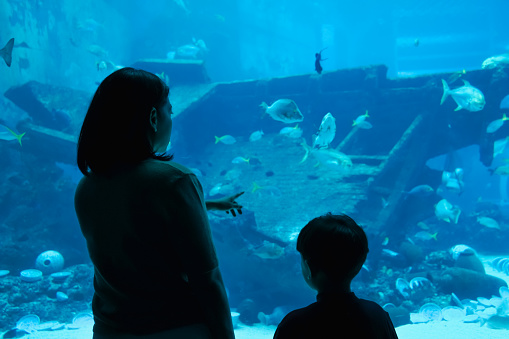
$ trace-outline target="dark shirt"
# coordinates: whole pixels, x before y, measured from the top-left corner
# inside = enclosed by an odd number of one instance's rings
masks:
[[[76,211],[95,271],[94,278],[95,292],[92,305],[95,321],[94,332],[102,334],[124,332],[142,335],[197,323],[204,323],[204,315],[201,311],[201,305],[191,285],[192,277],[218,269],[218,262],[212,239],[201,185],[194,174],[185,167],[172,162],[147,161],[110,178],[95,176],[84,177],[78,186],[75,197]]]
[[[389,315],[379,305],[374,302],[357,298],[354,292],[340,294],[322,293],[317,295],[317,302],[303,308],[292,311],[280,322],[273,339],[300,339],[341,338],[369,339],[382,338],[387,339],[398,338]]]

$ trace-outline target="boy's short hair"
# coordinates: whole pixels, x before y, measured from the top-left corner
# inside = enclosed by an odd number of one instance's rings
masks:
[[[308,263],[311,267],[322,271],[331,279],[340,281],[347,280],[351,280],[357,275],[365,261],[369,251],[367,238],[364,231],[353,219],[346,215],[335,215],[328,213],[310,221],[300,232],[297,241],[297,250]]]

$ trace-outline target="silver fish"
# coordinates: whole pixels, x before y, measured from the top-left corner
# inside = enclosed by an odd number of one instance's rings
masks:
[[[509,54],[505,54],[501,55],[495,56],[485,59],[482,64],[482,69],[492,69],[498,66],[504,65],[505,64],[509,64]]]
[[[334,138],[335,137],[336,129],[335,119],[330,112],[323,117],[320,125],[319,130],[314,139],[312,148],[327,148]]]
[[[445,199],[441,199],[435,206],[435,214],[439,220],[443,220],[450,223],[451,221],[457,224],[461,211],[459,208],[454,206],[449,202]]]
[[[285,123],[290,123],[301,122],[304,118],[297,105],[293,100],[289,99],[279,99],[269,106],[263,101],[260,105],[265,111],[273,119]]]
[[[505,121],[509,120],[509,118],[507,118],[506,114],[503,114],[503,116],[501,119],[497,119],[491,122],[487,127],[486,132],[489,133],[493,133],[497,131],[498,129],[502,127]]]
[[[465,86],[451,90],[448,85],[446,81],[442,79],[443,87],[444,92],[441,101],[441,106],[449,95],[454,99],[458,106],[455,110],[456,111],[463,109],[471,111],[479,111],[483,109],[485,104],[485,99],[483,93],[478,89],[474,87],[467,81],[463,80]]]

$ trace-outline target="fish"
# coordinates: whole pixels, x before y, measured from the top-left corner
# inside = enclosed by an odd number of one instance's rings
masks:
[[[12,52],[14,45],[14,38],[11,38],[7,43],[0,51],[0,55],[4,60],[7,66],[10,67],[12,62]]]
[[[234,189],[235,188],[231,185],[227,184],[218,183],[209,191],[209,195],[212,196],[220,194],[225,195],[229,195],[233,193]]]
[[[477,255],[476,251],[471,247],[463,244],[459,244],[461,245],[456,245],[451,248],[450,250],[453,260],[457,260],[459,257],[459,256],[464,254],[467,255]]]
[[[434,191],[434,190],[431,186],[427,185],[420,185],[413,187],[410,191],[406,192],[403,192],[407,195],[406,196],[410,195],[422,197],[430,196]]]
[[[160,72],[162,73],[156,73],[155,75],[159,77],[165,84],[169,86],[170,84],[168,75],[163,72],[165,71]]]
[[[188,45],[184,45],[177,48],[174,58],[177,59],[199,59],[201,58],[203,53],[201,49],[197,46],[196,45],[186,44]]]
[[[389,204],[389,202],[385,197],[381,197],[381,200],[382,208],[386,208]]]
[[[300,162],[301,163],[307,160],[310,153],[313,156],[318,160],[319,164],[323,164],[331,168],[336,169],[347,169],[352,168],[353,164],[350,158],[345,154],[341,152],[334,149],[330,149],[324,148],[320,149],[314,148],[309,147],[303,139],[302,145],[306,152],[303,158]]]
[[[367,121],[362,121],[355,125],[357,127],[361,129],[371,129],[373,127],[371,123]]]
[[[425,223],[421,221],[422,222],[418,222],[417,225],[420,229],[425,230],[429,230],[429,226]]]
[[[252,185],[253,186],[251,192],[254,193],[260,189],[262,189],[261,185],[260,187],[256,182],[253,182]]]
[[[233,136],[229,135],[225,135],[220,137],[215,136],[215,144],[219,143],[220,142],[224,144],[229,145],[233,144],[237,141],[236,140]]]
[[[446,180],[445,185],[446,189],[454,193],[461,194],[463,191],[464,183],[460,179],[454,178],[450,178]]]
[[[232,163],[237,164],[245,163],[249,164],[250,158],[240,157],[242,156],[239,156],[235,157],[232,161]]]
[[[382,253],[390,257],[394,257],[400,255],[400,254],[394,251],[388,249],[384,249],[383,248]]]
[[[242,171],[240,169],[236,168],[231,170],[230,170],[225,173],[225,178],[228,180],[232,181],[238,179],[242,175]]]
[[[463,69],[463,70],[452,73],[448,78],[447,83],[452,83],[454,82],[460,78],[467,73],[465,69]]]
[[[26,132],[19,134],[18,134],[11,129],[4,125],[0,124],[0,140],[10,141],[15,140],[19,141],[20,146],[22,146],[22,142],[21,141],[22,137],[26,134]]]
[[[422,231],[418,231],[414,236],[414,238],[416,238],[420,240],[427,241],[433,239],[436,241],[437,241],[437,236],[438,232],[431,234],[430,232]]]
[[[188,15],[190,14],[190,11],[185,4],[183,0],[173,0],[176,5],[180,8]]]
[[[366,118],[368,118],[369,117],[368,110],[366,110],[365,114],[361,115],[358,116],[353,122],[352,126],[354,126],[359,123],[366,120]]]
[[[319,162],[321,164],[323,164],[331,168],[336,169],[346,168],[347,169],[352,168],[353,164],[350,158],[345,154],[336,150],[332,149],[315,149],[310,152]]]
[[[92,54],[98,57],[103,58],[107,57],[109,53],[105,49],[98,45],[94,44],[90,45],[89,44],[87,51]]]
[[[77,23],[76,28],[81,31],[86,31],[96,33],[99,29],[104,28],[104,26],[95,20],[91,18],[84,20]]]
[[[335,137],[336,130],[336,126],[335,119],[330,112],[323,117],[318,131],[314,139],[312,148],[327,148]]]
[[[488,169],[492,175],[494,174],[498,175],[505,176],[509,175],[509,165],[503,165],[498,167],[494,169]]]
[[[253,186],[251,192],[254,193],[260,190],[261,194],[270,196],[275,197],[280,197],[282,194],[279,188],[278,187],[269,185],[270,186],[261,186],[259,185],[255,182],[253,182]]]
[[[509,136],[503,139],[497,140],[494,143],[494,151],[493,156],[494,158],[501,154],[503,154],[505,150],[505,148],[509,141]]]
[[[249,141],[252,142],[256,141],[261,139],[264,134],[262,130],[252,132],[249,138]]]
[[[506,96],[502,99],[502,100],[500,104],[500,109],[509,109],[509,95],[508,95]]]
[[[277,99],[273,104],[269,106],[263,101],[260,105],[271,118],[277,121],[285,123],[292,123],[299,122],[303,121],[304,117],[300,111],[297,105],[293,100],[289,99]]]
[[[327,49],[327,47],[323,49],[319,51],[321,52],[315,53],[315,71],[319,74],[321,74],[323,70],[322,66],[321,65],[321,61],[324,61],[328,59],[322,59],[321,53],[326,49]]]
[[[474,87],[467,81],[463,79],[464,85],[451,91],[446,81],[442,79],[443,87],[444,92],[440,104],[442,105],[448,96],[450,95],[459,106],[454,110],[457,111],[463,109],[470,111],[479,111],[483,109],[485,104],[485,99],[483,93],[478,89]]]
[[[284,135],[291,138],[299,138],[302,136],[302,132],[304,132],[298,127],[298,123],[296,126],[292,127],[285,127],[282,129],[281,129],[279,133],[282,135]]]
[[[101,60],[96,62],[96,67],[98,71],[113,71],[118,70],[124,67],[124,66],[117,65],[112,62],[108,60]],[[161,74],[164,75],[164,72]],[[156,74],[156,75],[160,76],[157,74]],[[163,79],[162,79],[163,81],[165,80]]]
[[[500,227],[497,221],[491,218],[487,217],[477,217],[477,222],[482,225],[489,228],[499,229],[500,231]]]
[[[506,64],[509,64],[509,54],[504,54],[496,56],[490,57],[484,60],[482,64],[482,69],[492,69],[499,66]]]
[[[461,211],[459,208],[454,206],[449,202],[445,199],[441,199],[435,206],[435,213],[436,217],[440,220],[443,220],[447,222],[453,222],[457,225]]]
[[[487,126],[486,131],[488,133],[493,133],[495,132],[502,127],[505,121],[509,120],[509,117],[508,119],[505,113],[504,113],[502,118],[501,119],[497,119],[493,121]]]
[[[277,259],[281,257],[285,254],[285,249],[282,247],[274,243],[264,240],[262,244],[262,245],[255,247],[252,248],[252,254],[253,254],[263,259]]]
[[[389,242],[389,237],[385,237],[382,243],[382,246],[386,246]]]

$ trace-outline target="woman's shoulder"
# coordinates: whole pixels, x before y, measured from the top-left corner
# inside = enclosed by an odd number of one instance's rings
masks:
[[[154,172],[154,174],[161,174],[166,176],[168,175],[185,176],[194,173],[190,169],[180,164],[173,161],[167,161],[153,160],[151,159],[143,163],[145,169],[149,171]]]
[[[140,166],[138,175],[144,176],[160,182],[164,182],[170,184],[179,180],[180,179],[188,177],[193,177],[194,173],[187,167],[173,161],[169,161],[149,160],[151,161],[146,161]]]

